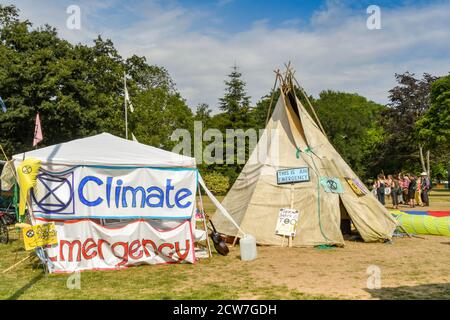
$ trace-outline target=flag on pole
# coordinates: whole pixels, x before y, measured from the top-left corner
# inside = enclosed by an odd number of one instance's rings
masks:
[[[0,105],[2,109],[2,110],[5,114],[7,110],[6,107],[6,106],[4,102],[0,96]]]
[[[35,123],[35,130],[34,134],[33,147],[34,147],[40,142],[44,139],[43,138],[41,127],[41,123],[40,120],[39,113],[37,113]]]
[[[126,84],[125,87],[125,99],[129,107],[131,112],[134,112],[134,108],[131,102],[127,88]]]

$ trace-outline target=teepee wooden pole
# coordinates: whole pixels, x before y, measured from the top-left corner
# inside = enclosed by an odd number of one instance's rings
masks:
[[[269,107],[267,112],[266,121],[266,125],[267,125],[270,118],[270,115],[274,99],[276,87],[277,86],[279,70],[274,71],[276,74],[274,85],[272,91],[271,99],[270,102]]]
[[[32,257],[32,253],[30,253],[30,254],[21,260],[4,270],[3,269],[2,273],[5,273],[11,270],[15,267],[19,265],[28,259]]]
[[[313,114],[315,119],[323,134],[327,137],[326,133],[315,110],[306,93],[302,86],[299,83],[295,77],[293,77],[293,78],[299,89],[305,98]]]

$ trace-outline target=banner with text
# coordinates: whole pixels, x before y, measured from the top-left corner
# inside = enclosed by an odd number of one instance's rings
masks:
[[[46,249],[49,260],[49,269],[51,273],[71,272],[87,270],[99,270],[118,269],[137,264],[151,264],[194,263],[195,259],[192,231],[190,221],[186,221],[174,228],[166,230],[159,230],[151,226],[149,222],[142,220],[131,222],[122,227],[112,228],[102,226],[90,220],[80,220],[76,221],[56,222],[56,229],[58,237],[58,243]]]
[[[185,168],[132,168],[110,167],[96,167],[80,166],[57,172],[51,172],[42,167],[37,178],[37,183],[31,194],[32,208],[35,216],[50,219],[72,219],[95,218],[124,219],[138,219],[142,218],[157,219],[190,219],[194,211],[197,185],[197,170]]]

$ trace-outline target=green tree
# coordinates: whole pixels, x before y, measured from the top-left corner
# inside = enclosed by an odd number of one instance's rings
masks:
[[[425,73],[422,79],[416,78],[414,74],[408,72],[395,75],[398,85],[389,91],[390,106],[384,113],[384,117],[383,122],[387,135],[384,145],[382,147],[382,157],[385,169],[391,172],[397,171],[403,169],[414,172],[421,170],[427,172],[427,167],[425,163],[424,148],[429,149],[426,141],[422,139],[416,134],[415,123],[426,113],[430,106],[431,102],[430,97],[431,89],[431,85],[437,78],[429,74]]]
[[[171,150],[178,143],[171,140],[170,137],[175,129],[186,129],[192,132],[193,128],[193,115],[191,109],[187,106],[185,101],[181,97],[179,93],[170,92],[162,88],[157,88],[153,89],[149,89],[138,94],[133,101],[135,109],[135,112],[130,115],[130,128],[140,142],[168,150]]]
[[[450,176],[450,75],[440,78],[431,84],[431,105],[423,117],[416,122],[415,127],[417,135],[421,141],[426,141],[426,145],[432,151],[434,156],[432,160],[434,160],[431,166],[433,176],[444,176],[443,168],[447,168]]]
[[[239,71],[236,65],[232,67],[232,72],[228,75],[228,79],[224,81],[225,85],[225,93],[223,97],[219,99],[219,109],[223,112],[212,117],[210,121],[210,127],[219,129],[223,134],[225,139],[227,129],[235,129],[246,130],[255,128],[253,121],[250,103],[250,98],[247,94],[245,89],[246,83],[241,79],[242,75]],[[229,178],[231,185],[235,181],[242,169],[244,164],[233,163],[235,164],[223,164],[210,166],[210,168]],[[236,156],[237,146],[237,138],[232,143],[228,144],[225,140],[223,148],[224,152],[228,149],[233,148]],[[245,158],[248,159],[250,149],[246,142]]]
[[[192,117],[183,100],[175,90],[172,80],[165,69],[148,64],[144,57],[133,56],[125,60],[120,55],[110,40],[97,37],[92,46],[74,45],[58,37],[56,30],[48,25],[36,28],[28,21],[20,21],[18,8],[12,6],[0,6],[0,95],[6,103],[8,109],[6,113],[0,112],[0,142],[10,155],[30,149],[34,132],[34,121],[36,113],[40,113],[44,137],[41,147],[106,131],[124,137],[124,92],[123,73],[128,72],[127,84],[134,104],[135,97],[148,104],[136,103],[136,113],[143,117],[130,116],[130,128],[138,128],[139,140],[153,142],[155,146],[171,148],[169,128],[188,127]],[[147,106],[152,111],[153,104],[140,96],[158,97],[168,122],[157,112],[159,122],[151,122],[153,118],[145,114]],[[163,129],[151,131],[152,137],[142,136],[147,133],[143,128],[156,128],[155,123],[164,123]]]
[[[250,107],[250,97],[246,95],[245,88],[245,82],[241,79],[242,75],[238,70],[238,66],[234,65],[231,74],[228,75],[229,79],[225,81],[226,88],[224,97],[219,99],[219,109],[231,115],[238,113],[240,110],[245,109]]]
[[[209,106],[209,105],[205,103],[202,103],[197,106],[194,118],[195,121],[201,121],[206,128],[210,127],[209,126],[209,122],[210,122],[212,117],[211,115],[212,111]]]
[[[238,71],[238,67],[235,65],[225,81],[225,93],[223,97],[219,99],[219,109],[223,111],[226,117],[222,117],[223,122],[219,128],[223,130],[232,128],[235,129],[247,129],[253,127],[251,116],[250,98],[246,93],[245,87],[246,85],[242,79],[242,74]]]
[[[421,140],[426,141],[433,150],[438,150],[443,148],[448,151],[450,144],[450,75],[434,81],[431,87],[431,105],[423,117],[416,122],[415,126],[417,133]]]

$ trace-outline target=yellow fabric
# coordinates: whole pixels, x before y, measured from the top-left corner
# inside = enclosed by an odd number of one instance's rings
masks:
[[[25,213],[26,204],[29,190],[36,185],[36,178],[40,168],[41,160],[30,158],[23,161],[17,168],[18,177],[20,189],[19,214],[20,215],[24,215]]]
[[[417,215],[403,214],[399,216],[399,220],[400,224],[404,227],[407,232],[415,234],[433,235],[450,236],[450,217],[437,217],[422,215]]]
[[[399,223],[408,233],[416,234],[431,235],[450,236],[450,217],[437,217],[426,215],[418,215],[408,214],[404,212],[397,210],[389,211],[395,215],[396,215]]]

